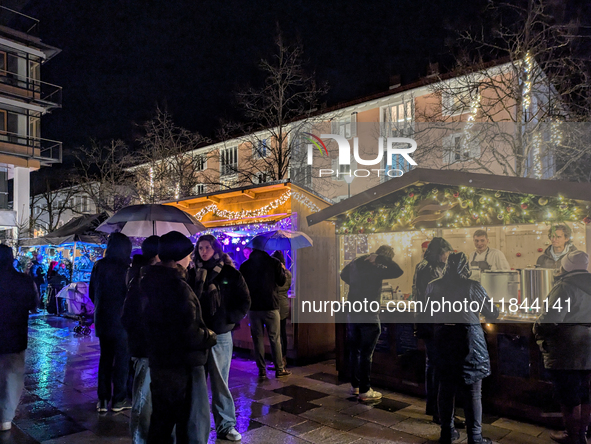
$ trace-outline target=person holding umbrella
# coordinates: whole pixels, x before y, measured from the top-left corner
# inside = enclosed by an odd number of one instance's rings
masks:
[[[228,386],[229,373],[233,350],[232,330],[246,315],[250,306],[250,294],[244,278],[234,266],[231,258],[225,254],[219,241],[213,235],[203,235],[198,239],[194,252],[194,260],[196,268],[191,269],[189,281],[201,304],[204,323],[217,334],[217,344],[211,348],[205,367],[206,373],[210,378],[212,401],[212,408],[218,440],[241,441],[241,435],[236,429],[236,418],[234,401]],[[192,426],[192,419],[210,412],[199,412],[199,403],[193,402],[189,423],[189,437],[196,428]],[[205,380],[199,379],[193,382],[197,391],[193,396],[194,401],[197,394],[207,390],[207,386],[199,387]]]

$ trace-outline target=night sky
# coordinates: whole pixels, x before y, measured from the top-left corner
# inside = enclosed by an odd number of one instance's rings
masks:
[[[360,2],[291,0],[285,1],[111,0],[3,0],[4,4],[41,20],[41,37],[45,43],[61,48],[62,52],[43,67],[42,80],[63,86],[63,107],[42,120],[42,137],[63,141],[65,155],[92,138],[101,141],[120,138],[130,142],[139,134],[138,126],[153,115],[157,105],[171,112],[177,124],[213,137],[221,119],[238,119],[233,93],[244,85],[261,83],[262,78],[257,69],[258,61],[273,54],[276,30],[279,25],[287,42],[302,42],[309,71],[315,71],[317,80],[328,83],[330,89],[324,100],[329,106],[388,89],[390,76],[400,74],[404,85],[426,74],[428,63],[438,61],[442,67],[452,65],[448,45],[455,40],[457,30],[478,25],[486,0],[417,1],[413,0],[386,1],[366,0]]]

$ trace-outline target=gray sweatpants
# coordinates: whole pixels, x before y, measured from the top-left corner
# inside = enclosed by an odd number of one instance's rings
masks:
[[[277,370],[283,370],[283,359],[280,342],[280,321],[279,310],[272,310],[270,311],[249,311],[249,315],[251,334],[253,340],[255,359],[259,372],[264,372],[266,368],[265,360],[264,356],[265,352],[264,341],[264,328],[266,327],[269,339],[273,361]]]
[[[0,354],[0,422],[12,422],[24,387],[25,359],[26,349],[21,352],[4,354]]]

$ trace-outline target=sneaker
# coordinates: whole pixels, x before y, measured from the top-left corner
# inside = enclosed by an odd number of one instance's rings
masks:
[[[1,426],[0,427],[0,431],[7,431],[11,429],[12,424],[9,420],[8,422],[2,422]]]
[[[113,404],[111,408],[112,412],[119,412],[126,409],[131,409],[132,407],[131,403],[129,401],[125,400]]]
[[[489,438],[487,438],[483,437],[481,441],[475,441],[475,444],[493,444],[493,441]]]
[[[98,412],[107,412],[108,410],[108,401],[103,400],[99,400],[97,403],[96,407]]]
[[[351,387],[350,391],[351,395],[358,396],[359,394],[359,388],[357,387]]]
[[[374,390],[370,388],[367,392],[363,393],[360,393],[358,397],[360,401],[373,401],[378,400],[382,398],[382,393],[375,391]]]
[[[451,438],[448,440],[441,437],[440,438],[438,442],[441,444],[449,444],[456,441],[460,439],[460,432],[455,429],[454,428],[451,432]]]
[[[275,375],[277,379],[278,378],[289,376],[292,374],[291,372],[285,369],[279,371],[276,371]]]
[[[240,433],[233,427],[222,437],[220,437],[220,439],[224,439],[230,441],[240,441],[242,437]]]

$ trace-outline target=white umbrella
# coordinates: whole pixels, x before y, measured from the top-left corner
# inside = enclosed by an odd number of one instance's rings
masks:
[[[117,232],[133,237],[147,237],[153,235],[162,235],[172,231],[177,231],[187,236],[191,236],[206,229],[204,225],[191,215],[175,207],[169,205],[147,204],[142,205],[134,205],[126,207],[120,210],[100,225],[96,230],[108,233]]]
[[[245,247],[253,248],[255,244],[262,247],[266,250],[292,250],[309,247],[313,245],[313,241],[309,236],[302,232],[298,231],[279,230],[275,230],[256,235]]]

